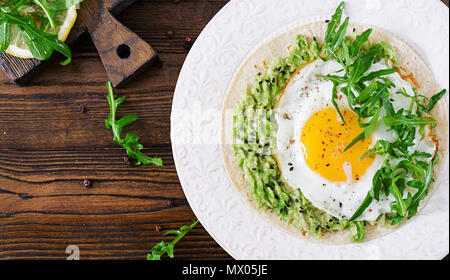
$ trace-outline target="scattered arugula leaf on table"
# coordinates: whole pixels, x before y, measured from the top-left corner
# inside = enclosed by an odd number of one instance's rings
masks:
[[[170,258],[174,258],[174,247],[177,243],[179,241],[193,228],[197,225],[199,221],[195,220],[190,226],[183,226],[178,230],[174,230],[164,233],[165,237],[167,235],[176,235],[176,236],[171,242],[167,243],[166,244],[163,240],[152,248],[152,253],[147,254],[147,260],[161,260],[161,256],[165,254],[167,254]]]
[[[110,113],[108,119],[105,120],[106,127],[112,130],[114,137],[114,141],[123,147],[127,152],[128,156],[136,160],[135,164],[138,165],[150,165],[162,166],[162,162],[161,158],[157,157],[150,157],[142,153],[143,145],[139,143],[139,136],[134,133],[127,133],[125,137],[122,140],[121,135],[122,129],[126,126],[138,120],[140,118],[135,114],[127,115],[116,121],[116,113],[119,105],[125,101],[126,97],[124,96],[118,98],[114,94],[113,88],[111,82],[109,81],[107,82],[108,92],[107,98],[110,108]]]

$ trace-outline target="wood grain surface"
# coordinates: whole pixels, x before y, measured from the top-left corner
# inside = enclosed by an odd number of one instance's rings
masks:
[[[162,233],[190,223],[195,217],[186,200],[177,176],[172,156],[170,138],[170,117],[173,94],[179,72],[187,54],[184,46],[186,37],[196,38],[207,23],[228,1],[182,0],[139,0],[117,19],[153,46],[159,54],[162,64],[151,67],[117,93],[128,97],[119,110],[120,114],[136,113],[142,118],[128,129],[140,135],[147,154],[161,156],[165,167],[129,167],[124,161],[125,152],[113,142],[112,133],[105,128],[104,121],[109,114],[106,99],[106,82],[108,78],[94,45],[88,35],[72,48],[74,61],[65,68],[55,61],[25,87],[17,87],[4,74],[0,72],[0,259],[64,259],[69,255],[64,252],[69,244],[80,247],[80,259],[144,259],[152,246],[164,239]],[[199,224],[175,248],[176,259],[232,259]],[[92,188],[85,188],[82,181],[87,178],[92,181]],[[173,38],[168,38],[168,30],[175,33]],[[161,231],[155,230],[159,224]]]
[[[65,259],[68,255],[64,252],[69,244],[80,247],[80,259],[144,259],[152,246],[164,239],[162,232],[190,224],[195,217],[186,200],[176,173],[170,143],[170,117],[174,88],[187,52],[184,47],[186,37],[196,38],[207,23],[228,1],[222,0],[139,0],[117,18],[152,46],[159,53],[162,63],[151,67],[116,93],[127,96],[127,100],[119,109],[120,114],[136,113],[142,118],[127,129],[140,135],[147,154],[161,156],[165,167],[130,167],[124,163],[125,152],[112,141],[112,133],[105,129],[104,121],[108,115],[105,83],[108,78],[94,45],[88,35],[72,48],[74,62],[62,68],[56,60],[26,87],[18,87],[0,72],[0,259]],[[202,226],[198,226],[175,247],[176,259],[232,259],[212,238]],[[83,186],[83,179],[90,179],[93,183],[89,189]],[[168,31],[173,31],[174,37],[168,36]]]
[[[116,19],[113,17],[118,15],[137,0],[84,0],[81,5],[82,9],[78,9],[76,21],[69,36],[65,42],[71,47],[85,32],[89,33],[100,57],[108,74],[109,79],[114,87],[119,87],[123,86],[150,65],[157,61],[157,54],[150,45],[139,37]],[[0,69],[13,81],[19,85],[26,85],[34,76],[39,75],[40,71],[49,65],[53,60],[58,59],[63,60],[62,55],[55,51],[51,58],[45,61],[40,61],[36,59],[23,59],[9,55],[4,53],[0,53]]]

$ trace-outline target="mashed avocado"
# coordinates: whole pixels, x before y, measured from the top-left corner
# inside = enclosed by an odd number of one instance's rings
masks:
[[[275,57],[265,73],[259,73],[252,87],[246,91],[234,113],[234,137],[237,143],[233,146],[236,153],[238,166],[244,171],[244,177],[250,188],[250,194],[264,210],[270,211],[279,216],[287,223],[299,229],[303,234],[307,233],[319,237],[325,233],[339,231],[345,229],[350,229],[352,242],[363,242],[365,230],[365,221],[351,222],[344,219],[340,220],[313,206],[303,195],[299,189],[292,190],[286,184],[275,160],[274,153],[276,146],[276,139],[277,125],[274,111],[280,94],[292,75],[303,65],[320,57],[324,52],[315,39],[309,42],[300,34],[290,48],[290,55],[285,58]],[[384,43],[370,46],[383,49],[381,59],[396,60],[396,53],[387,45]],[[385,215],[381,215],[373,224],[386,224]],[[348,45],[353,40],[347,37]]]

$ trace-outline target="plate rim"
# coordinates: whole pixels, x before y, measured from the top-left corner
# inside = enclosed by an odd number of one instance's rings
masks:
[[[205,229],[222,248],[231,256],[235,259],[238,259],[233,250],[224,245],[221,239],[217,237],[214,231],[210,229],[208,223],[203,223],[201,214],[196,207],[192,207],[193,201],[187,189],[180,176],[179,177],[181,166],[177,163],[179,159],[175,149],[177,145],[174,140],[174,120],[172,117],[176,108],[174,105],[178,93],[182,91],[180,88],[180,80],[182,80],[186,71],[186,65],[190,58],[190,52],[186,58],[180,71],[174,93],[170,119],[171,125],[170,136],[174,162],[180,182],[184,193],[192,210]],[[201,40],[220,16],[222,16],[237,0],[231,0],[211,19],[202,31],[192,49],[193,50],[200,46],[196,42],[201,42]],[[228,90],[230,86],[230,81],[233,80],[235,73],[242,63],[244,61],[260,46],[265,43],[261,43],[259,44],[253,45],[250,51],[244,55],[244,58],[239,60],[231,76],[226,88]],[[286,31],[279,30],[282,29],[289,29],[285,27],[295,28],[298,24],[292,22],[287,24],[282,28],[278,28],[263,40],[265,42],[271,38]],[[384,31],[389,32],[401,40],[410,45],[410,42],[397,34],[382,27],[376,26]],[[423,54],[412,45],[412,47],[423,59],[433,73],[434,75],[434,72],[429,62],[422,56]],[[319,16],[308,18],[304,18],[296,22],[307,22],[318,21]],[[448,7],[440,1],[441,8],[445,8],[448,12]],[[445,168],[448,168],[448,154],[447,152]],[[221,161],[224,161],[222,152],[219,153],[222,158]],[[448,253],[448,250],[441,258],[445,257]],[[225,171],[226,175],[229,180],[229,174]],[[438,188],[440,188],[443,182],[440,182]],[[223,100],[220,105],[222,109]],[[271,224],[272,228],[276,225]],[[442,87],[441,82],[438,82]],[[257,212],[252,214],[257,215]],[[323,245],[329,246],[330,245],[322,244]]]

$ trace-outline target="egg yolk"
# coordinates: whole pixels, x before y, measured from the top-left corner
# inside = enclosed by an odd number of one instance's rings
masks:
[[[346,109],[341,111],[347,125],[341,120],[334,108],[327,108],[312,115],[306,123],[302,131],[301,140],[303,150],[306,162],[311,169],[318,173],[323,177],[331,181],[336,182],[348,181],[347,176],[350,170],[354,181],[358,181],[373,161],[373,158],[366,158],[361,161],[360,157],[370,146],[372,142],[371,137],[363,141],[359,141],[344,153],[344,148],[357,136],[364,130],[358,125],[358,118],[356,114],[350,110]]]

